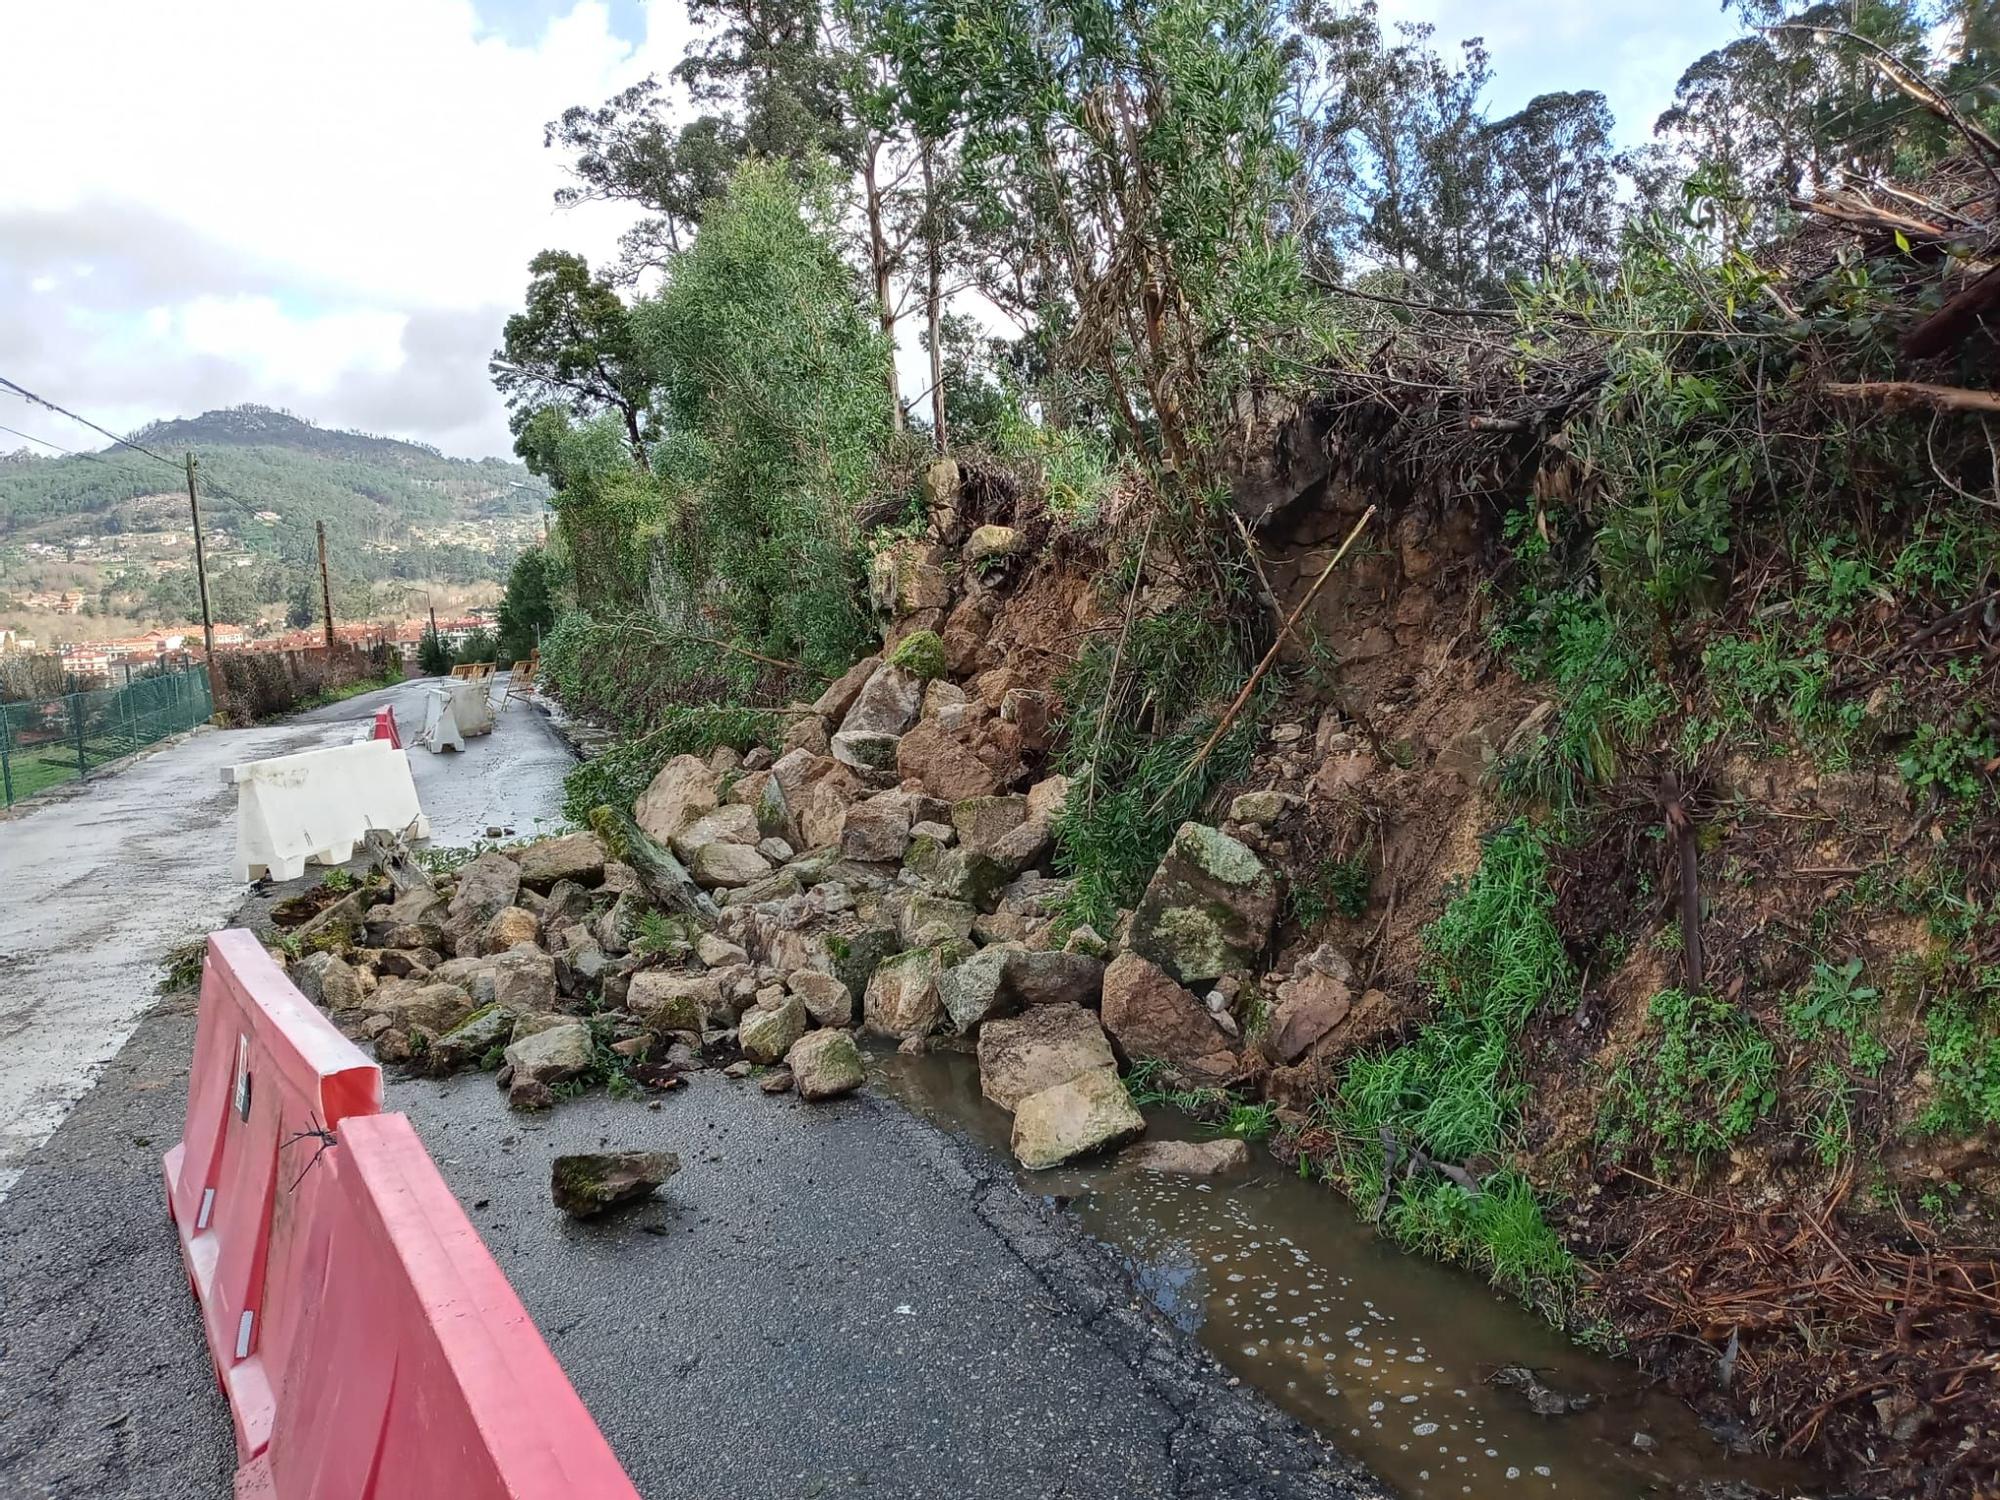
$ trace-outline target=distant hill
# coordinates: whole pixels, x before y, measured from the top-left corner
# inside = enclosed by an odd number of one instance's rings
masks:
[[[131,441],[173,456],[185,450],[221,446],[272,446],[366,461],[424,463],[447,462],[437,449],[405,440],[337,429],[326,429],[286,411],[252,404],[206,412],[198,417],[160,420],[129,436]]]
[[[425,445],[392,438],[325,428],[286,412],[250,405],[151,423],[131,439],[171,459],[191,450],[197,458],[205,526],[236,536],[248,551],[282,560],[306,559],[314,550],[314,523],[324,520],[331,545],[353,575],[371,578],[488,575],[497,563],[477,533],[538,512],[549,489],[519,464],[497,459],[454,460]],[[0,463],[0,550],[30,541],[61,546],[81,540],[187,527],[185,486],[172,469],[129,449],[114,447],[95,454],[54,458],[11,455]]]

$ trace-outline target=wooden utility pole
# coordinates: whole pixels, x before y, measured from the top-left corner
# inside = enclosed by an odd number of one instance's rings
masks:
[[[215,658],[214,630],[205,570],[205,548],[196,482],[197,459],[191,451],[186,454],[185,463],[188,494],[190,503],[195,563],[204,637],[205,654],[212,710],[219,711],[221,696]]]
[[[325,530],[323,520],[316,523],[319,570],[321,578],[325,644],[329,651],[336,645],[331,601]]]

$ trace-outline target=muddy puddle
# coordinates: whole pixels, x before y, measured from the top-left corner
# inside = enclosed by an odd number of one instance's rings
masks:
[[[1801,1469],[1730,1453],[1676,1399],[1648,1389],[1637,1370],[1581,1349],[1471,1276],[1401,1252],[1374,1234],[1345,1201],[1254,1148],[1251,1170],[1219,1178],[1191,1179],[1099,1164],[1019,1175],[1030,1192],[1064,1197],[1089,1232],[1121,1253],[1146,1297],[1245,1380],[1323,1431],[1409,1500],[1443,1497],[1560,1496],[1567,1500],[1623,1500],[1650,1495],[1808,1494]],[[982,1099],[970,1057],[943,1054],[877,1057],[870,1064],[876,1086],[940,1126],[1006,1155],[1010,1117]],[[1594,1398],[1588,1409],[1556,1417],[1537,1416],[1523,1393],[1492,1380],[1507,1366],[1529,1367],[1548,1389]],[[1198,1128],[1177,1113],[1149,1113],[1154,1136],[1193,1137]]]

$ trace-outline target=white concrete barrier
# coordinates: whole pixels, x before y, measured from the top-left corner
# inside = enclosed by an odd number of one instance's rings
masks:
[[[453,684],[454,713],[460,733],[467,738],[491,733],[495,726],[495,715],[491,699],[491,688],[494,680],[490,665],[482,674],[469,681]]]
[[[493,732],[495,719],[488,683],[485,679],[471,680],[447,680],[443,686],[427,690],[425,726],[422,740],[434,754],[447,750],[463,751],[465,739]]]
[[[454,694],[447,688],[426,689],[425,720],[420,742],[436,755],[446,750],[459,751],[464,750],[464,738],[458,727],[454,707]]]
[[[420,807],[406,753],[383,740],[369,740],[223,768],[223,782],[238,787],[236,879],[248,882],[261,870],[274,880],[298,879],[309,861],[330,865],[347,861],[368,830],[381,829],[425,839],[430,829]]]

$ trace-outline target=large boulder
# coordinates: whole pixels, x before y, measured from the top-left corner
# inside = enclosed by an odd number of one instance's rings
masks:
[[[1206,983],[1230,970],[1253,968],[1267,941],[1278,909],[1275,882],[1267,869],[1245,845],[1215,829],[1191,822],[1182,824],[1169,851],[1153,875],[1132,920],[1130,946],[1184,984]]]
[[[290,976],[298,989],[328,1012],[337,1013],[360,1009],[366,997],[357,970],[333,952],[316,952],[306,956],[293,965]]]
[[[945,970],[939,978],[940,1001],[954,1028],[962,1034],[972,1032],[991,1018],[1009,1013],[1016,1006],[1006,984],[1006,966],[1011,949],[990,945]]]
[[[817,849],[835,845],[840,840],[851,806],[861,794],[861,785],[851,769],[837,764],[830,773],[819,775],[803,786],[799,795],[792,800],[797,813],[801,838],[806,848]]]
[[[456,1027],[431,1042],[423,1058],[425,1071],[440,1076],[482,1065],[489,1054],[509,1041],[516,1025],[515,1018],[499,1006],[493,1005],[474,1012]]]
[[[434,980],[464,987],[477,1006],[497,1004],[514,1015],[553,1010],[557,985],[556,965],[552,956],[525,942],[503,953],[456,959],[439,965],[431,976]]]
[[[1354,1005],[1350,981],[1351,973],[1343,961],[1339,966],[1305,963],[1280,987],[1262,1048],[1274,1062],[1284,1065],[1296,1064],[1349,1017]]]
[[[490,852],[476,857],[460,873],[458,887],[449,904],[444,925],[445,934],[454,951],[467,955],[476,949],[478,936],[495,914],[515,903],[521,887],[520,865],[503,854]]]
[[[504,1053],[505,1064],[512,1069],[514,1082],[537,1083],[549,1087],[583,1076],[594,1064],[594,1050],[588,1026],[572,1021],[535,1032],[508,1045]]]
[[[724,1007],[724,982],[715,974],[682,974],[648,970],[632,975],[624,1007],[649,1030],[659,1034],[672,1031],[701,1032]]]
[[[1247,1166],[1251,1160],[1247,1142],[1235,1136],[1206,1141],[1164,1140],[1143,1142],[1124,1151],[1118,1159],[1118,1165],[1165,1174],[1200,1176],[1213,1175]]]
[[[860,1053],[852,1035],[847,1030],[828,1028],[808,1032],[793,1044],[784,1058],[793,1075],[797,1091],[802,1099],[816,1101],[848,1093],[862,1085],[865,1075]]]
[[[720,842],[754,847],[761,837],[754,809],[739,803],[728,803],[683,824],[668,842],[675,856],[692,866],[697,855],[710,845]]]
[[[562,879],[549,888],[539,915],[542,934],[546,945],[552,945],[558,936],[573,926],[586,925],[591,917],[595,899],[591,890],[575,882]]]
[[[1011,944],[987,946],[944,972],[940,980],[940,998],[953,1025],[961,1033],[971,1032],[990,1019],[1011,1014],[1029,1005],[1096,1005],[1106,966],[1102,960],[1081,954],[1027,949]]]
[[[864,774],[886,774],[895,768],[900,736],[885,731],[865,730],[843,731],[832,736],[830,744],[833,757],[842,764]]]
[[[971,796],[956,802],[951,809],[952,823],[961,846],[989,851],[1028,820],[1028,799],[1020,795]]]
[[[879,922],[862,922],[828,935],[827,948],[832,961],[831,972],[853,994],[864,996],[880,965],[901,950],[899,936],[894,926]]]
[[[1026,546],[1026,537],[1016,528],[995,524],[987,524],[974,528],[963,547],[963,559],[967,566],[974,567],[989,561],[1013,556]]]
[[[941,611],[949,603],[950,586],[943,567],[944,551],[938,544],[908,538],[890,545],[872,558],[869,577],[869,600],[876,611],[897,617],[906,617],[928,611]]]
[[[1102,1014],[1104,1027],[1129,1059],[1158,1059],[1192,1068],[1204,1074],[1228,1073],[1234,1061],[1229,1038],[1199,999],[1158,966],[1135,952],[1122,953],[1104,972],[1102,983]]]
[[[493,955],[503,953],[520,944],[535,944],[541,935],[541,924],[538,915],[520,906],[509,906],[494,914],[480,933],[477,944],[480,954]]]
[[[607,856],[602,840],[593,832],[582,831],[540,841],[511,852],[519,865],[522,884],[537,892],[549,892],[558,881],[571,881],[584,886],[594,885],[601,879]]]
[[[703,758],[688,753],[669,758],[634,805],[633,818],[640,828],[658,842],[667,843],[681,827],[715,809],[719,802],[721,776]]]
[[[973,905],[942,896],[914,891],[904,899],[899,919],[899,935],[905,948],[927,948],[956,939],[968,939],[977,913]]]
[[[1085,1154],[1123,1143],[1142,1133],[1146,1124],[1113,1066],[1091,1070],[1022,1099],[1015,1112],[1011,1144],[1016,1159],[1031,1170],[1046,1169]]]
[[[1098,1004],[1106,973],[1105,960],[1082,952],[1043,950],[1018,950],[1010,953],[1006,963],[1006,984],[1021,1005],[1076,1004],[1093,1007]]]
[[[955,803],[970,798],[991,796],[1000,790],[1005,778],[1001,771],[980,758],[966,742],[939,719],[928,721],[903,734],[895,749],[895,766],[904,781],[917,780],[930,795]]]
[[[842,736],[860,733],[901,735],[915,723],[921,708],[923,681],[916,673],[885,662],[872,672],[841,721],[835,739],[836,745]]]
[[[786,996],[772,1009],[754,1008],[743,1013],[738,1030],[739,1047],[745,1057],[756,1063],[774,1064],[782,1060],[808,1029],[808,1015],[798,996]]]
[[[421,983],[405,980],[381,982],[368,1004],[371,1015],[386,1018],[389,1028],[406,1033],[418,1032],[432,1036],[445,1034],[463,1021],[478,1007],[464,988],[448,982]]]
[[[442,950],[445,946],[443,926],[447,910],[445,899],[428,886],[418,886],[400,894],[394,901],[371,908],[365,915],[364,930],[369,944],[382,948]]]
[[[1116,1067],[1112,1050],[1095,1015],[1079,1006],[1053,1005],[1033,1008],[1016,1017],[988,1020],[980,1030],[977,1052],[982,1095],[999,1106],[1012,1111],[1027,1097],[1095,1069]]]
[[[752,846],[715,841],[698,849],[688,864],[689,872],[700,886],[710,889],[729,889],[749,885],[771,874],[774,866]]]
[[[812,968],[800,968],[788,975],[787,983],[792,992],[799,997],[816,1024],[823,1027],[845,1028],[853,1024],[853,999],[850,989],[835,976]]]
[[[760,840],[777,839],[797,850],[803,843],[802,833],[783,784],[775,775],[764,772],[752,804]]]
[[[866,1028],[878,1034],[900,1040],[927,1035],[935,1028],[943,1011],[939,993],[940,955],[935,948],[928,948],[901,953],[880,963],[867,982],[864,997],[864,1016]]]
[[[591,1217],[618,1205],[648,1197],[681,1168],[679,1158],[674,1153],[625,1151],[557,1156],[553,1163],[551,1177],[552,1200],[558,1208],[575,1218]]]
[[[880,658],[872,656],[857,662],[826,688],[811,706],[814,714],[827,723],[839,724],[845,719],[868,682],[880,665]]]
[[[843,858],[872,863],[896,863],[902,860],[910,841],[912,821],[911,799],[897,793],[871,797],[848,808],[839,844]]]

